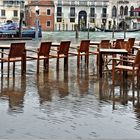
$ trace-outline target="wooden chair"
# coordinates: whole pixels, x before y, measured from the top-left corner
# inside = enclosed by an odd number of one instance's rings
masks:
[[[111,47],[110,40],[101,40],[101,41],[96,51],[90,51],[91,54],[93,54],[97,55],[97,63],[98,65],[99,55],[99,49],[102,48],[110,48]]]
[[[25,43],[11,43],[11,44],[10,48],[9,53],[4,52],[0,52],[1,53],[5,56],[6,54],[7,56],[8,57],[4,57],[0,58],[0,59],[2,63],[4,62],[8,62],[8,76],[9,78],[10,66],[10,62],[13,62],[13,77],[15,74],[15,62],[17,62],[21,61],[21,70],[22,76],[26,71],[26,54],[25,47]]]
[[[40,61],[43,60],[44,70],[48,71],[49,65],[49,55],[51,47],[52,42],[42,42],[41,41],[40,46],[37,50],[38,51],[32,50],[27,49],[27,51],[33,52],[37,54],[33,55],[26,56],[28,57],[26,58],[35,59],[37,60],[37,73],[39,73]]]
[[[125,61],[124,58],[119,60],[117,60],[117,61],[121,61],[123,63],[119,63],[119,65],[114,65],[116,64],[116,60],[113,62],[113,69],[112,72],[113,70],[112,78],[114,84],[115,76],[115,72],[116,70],[120,71],[120,75],[122,72],[123,71],[131,71],[132,73],[132,78],[134,82],[134,77],[136,72],[137,76],[137,81],[138,83],[138,79],[140,68],[140,51],[139,49],[135,57],[131,58],[133,57],[125,57]],[[121,78],[121,75],[120,76]]]
[[[79,69],[80,61],[80,57],[82,60],[82,56],[85,56],[85,62],[88,68],[89,60],[89,52],[90,40],[81,40],[80,45],[81,46],[77,46],[77,52],[71,52],[70,54],[76,55],[77,57],[77,66]]]
[[[71,41],[61,41],[60,46],[58,46],[57,50],[52,49],[50,50],[58,52],[54,54],[55,53],[50,54],[51,58],[56,58],[57,60],[57,62],[56,67],[57,65],[57,70],[59,70],[59,60],[60,58],[64,58],[64,68],[68,68],[68,64],[69,50]]]
[[[135,38],[130,38],[128,39],[129,45],[128,51],[131,55],[132,53],[133,55],[134,51],[133,47],[135,42]]]
[[[116,40],[113,44],[112,48],[117,49],[121,49],[122,47],[121,46],[124,41],[124,39],[116,39]]]

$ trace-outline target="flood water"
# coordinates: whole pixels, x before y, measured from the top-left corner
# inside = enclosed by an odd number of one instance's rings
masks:
[[[90,60],[89,69],[86,68],[83,59],[79,70],[78,68],[77,70],[76,57],[70,57],[68,70],[64,70],[63,61],[60,61],[60,70],[56,71],[56,60],[51,58],[49,72],[44,74],[41,67],[39,75],[36,74],[36,61],[27,61],[27,72],[25,76],[20,76],[20,64],[16,64],[16,76],[14,77],[10,73],[10,78],[7,78],[6,63],[5,65],[3,78],[1,75],[0,84],[0,139],[64,139],[62,140],[71,139],[110,139],[139,139],[140,135],[140,116],[139,87],[136,86],[136,83],[132,83],[131,76],[128,77],[127,83],[121,83],[119,79],[118,79],[113,87],[110,73],[105,73],[102,79],[99,79],[97,72],[96,61],[96,56],[90,56]],[[54,33],[50,32],[48,33],[44,33],[42,40],[50,40],[58,42],[62,39],[65,40],[71,40],[75,43],[79,42],[81,39],[86,38],[86,33],[82,33],[77,41],[74,36],[74,32],[68,32]],[[41,40],[38,41],[34,40],[30,41],[26,41],[27,46],[33,47],[37,47]],[[100,40],[102,35],[98,37],[89,36],[93,40]],[[1,44],[7,44],[12,43],[9,41],[1,41]],[[104,33],[106,39],[110,34]],[[138,41],[138,33],[136,36]]]

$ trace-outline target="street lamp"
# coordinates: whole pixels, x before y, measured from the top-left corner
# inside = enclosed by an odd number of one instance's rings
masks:
[[[24,16],[23,6],[24,2],[20,1],[20,14],[19,27],[19,32],[18,37],[22,37],[22,24]]]
[[[115,24],[115,17],[113,17],[113,28],[112,37],[114,40],[114,36]]]
[[[38,20],[39,12],[39,7],[37,6],[35,6],[35,38],[38,39],[38,35],[39,25],[39,18]]]

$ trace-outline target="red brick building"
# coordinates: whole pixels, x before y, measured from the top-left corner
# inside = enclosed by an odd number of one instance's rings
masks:
[[[41,27],[43,31],[53,31],[54,29],[54,12],[55,14],[54,10],[55,10],[54,6],[54,2],[50,0],[44,0],[36,1],[32,1],[30,0],[28,5],[25,6],[25,22],[27,26],[35,26],[35,22],[36,10],[35,10],[37,6],[39,9],[39,15],[38,13],[39,24]]]

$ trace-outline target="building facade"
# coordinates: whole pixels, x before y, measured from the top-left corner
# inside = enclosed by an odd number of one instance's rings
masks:
[[[6,20],[11,20],[18,23],[20,19],[21,18],[19,17],[24,15],[20,15],[24,13],[24,2],[26,1],[22,0],[18,1],[20,0],[0,0],[0,23],[5,23],[8,21]]]
[[[53,31],[54,29],[54,2],[50,0],[35,1],[30,0],[26,6],[25,7],[25,21],[27,26],[35,26],[35,19],[38,18],[39,24],[41,27],[43,31]],[[36,8],[38,8],[38,12],[36,16],[36,13]]]
[[[140,1],[136,0],[130,1],[132,0],[76,0],[78,1],[70,0],[54,0],[55,8],[55,30],[74,30],[75,25],[77,25],[79,29],[80,30],[88,28],[94,28],[95,26],[105,28],[124,28],[124,24],[125,25],[129,28],[138,28],[138,23],[137,25],[136,19],[138,21],[140,15],[139,12],[134,12],[135,8],[140,6]],[[135,21],[136,23],[133,22]]]
[[[115,28],[124,28],[124,24],[125,25],[130,29],[135,28],[140,28],[140,0],[85,0],[75,0],[77,1],[71,0],[0,0],[0,23],[3,23],[7,21],[7,20],[11,20],[15,22],[19,22],[20,18],[24,13],[24,20],[23,20],[26,24],[28,26],[35,26],[36,11],[35,8],[37,5],[39,9],[39,16],[38,14],[39,23],[44,31],[74,31],[77,26],[79,30],[83,30],[89,28],[95,28],[95,26],[110,29],[114,27]]]

